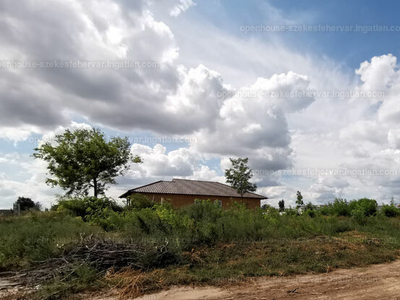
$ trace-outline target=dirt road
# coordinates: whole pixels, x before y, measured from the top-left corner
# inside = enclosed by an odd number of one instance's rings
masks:
[[[353,300],[362,299],[400,299],[400,259],[398,261],[391,263],[370,266],[365,268],[358,268],[343,270],[337,270],[329,273],[321,274],[274,278],[268,277],[255,279],[250,283],[228,288],[203,287],[205,288],[174,287],[169,290],[136,299],[141,300],[231,300],[235,299],[244,300],[259,300],[263,299],[268,300],[294,299],[298,300],[329,299],[349,299]],[[98,294],[89,294],[81,295],[82,299],[105,300],[119,300],[116,291]],[[0,284],[0,293],[2,299],[5,295],[4,288],[7,282],[3,282],[3,285]]]
[[[247,300],[266,299],[270,300],[275,299],[352,299],[400,299],[400,260],[393,263],[375,265],[365,268],[360,268],[345,270],[339,270],[324,274],[297,276],[282,278],[262,278],[254,280],[254,283],[228,289],[208,288],[176,288],[156,294],[144,296],[139,300],[192,300],[196,299],[211,300],[223,299],[225,300],[234,299]]]

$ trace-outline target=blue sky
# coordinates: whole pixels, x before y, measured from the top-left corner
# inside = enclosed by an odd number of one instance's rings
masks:
[[[58,69],[1,68],[0,157],[0,208],[9,208],[19,195],[31,197],[47,206],[55,201],[54,195],[63,191],[45,186],[46,165],[31,158],[32,151],[40,140],[60,133],[66,128],[99,127],[109,136],[128,136],[133,144],[132,151],[147,160],[142,166],[132,166],[132,172],[118,180],[120,184],[109,189],[108,195],[116,197],[127,189],[156,180],[180,177],[224,182],[223,171],[229,164],[229,157],[248,156],[253,169],[257,171],[258,192],[267,195],[272,206],[283,197],[290,205],[294,200],[296,191],[301,190],[307,200],[317,203],[325,203],[337,197],[354,198],[367,196],[376,198],[380,202],[387,202],[393,197],[400,199],[400,175],[348,175],[351,171],[372,170],[379,171],[400,170],[400,108],[397,97],[400,84],[397,61],[400,43],[399,3],[395,1],[309,1],[170,0],[162,2],[143,0],[134,3],[124,0],[78,1],[49,3],[37,0],[31,5],[17,6],[13,1],[5,1],[0,7],[5,17],[0,32],[0,62],[87,61],[151,61],[159,63],[160,68],[125,69],[117,70],[108,68]],[[289,32],[287,28],[307,26],[360,26],[367,31],[325,32],[316,30]],[[285,31],[246,30],[252,27],[284,26]],[[330,93],[337,91],[365,93],[360,96],[350,95],[340,99]],[[287,170],[302,171],[308,175],[293,175]],[[254,97],[245,96],[250,91],[263,93]],[[299,92],[313,93],[303,97]],[[393,29],[381,31],[382,26]],[[292,92],[289,97],[281,92]]]
[[[285,19],[293,20],[295,25],[359,25],[363,26],[376,25],[399,26],[398,13],[400,5],[397,1],[385,1],[385,5],[378,1],[371,0],[355,1],[319,1],[315,0],[295,1],[278,0],[274,1],[259,1],[255,0],[243,1],[238,0],[226,1],[216,1],[210,0],[197,3],[197,10],[188,11],[188,14],[201,14],[202,17],[229,32],[240,35],[243,39],[251,37],[270,39],[270,33],[261,34],[257,33],[242,33],[236,30],[242,25],[278,25],[285,24],[284,20],[275,19],[271,16],[270,7],[278,11]],[[286,32],[275,34],[296,51],[325,55],[339,62],[343,62],[351,69],[357,68],[361,62],[369,59],[373,56],[391,53],[397,56],[400,49],[400,32],[371,32],[365,33],[349,32],[345,33],[335,32],[315,32],[293,33]]]

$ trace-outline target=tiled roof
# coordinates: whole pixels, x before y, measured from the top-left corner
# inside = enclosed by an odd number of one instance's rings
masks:
[[[229,186],[218,182],[202,181],[194,180],[174,179],[171,181],[159,181],[146,185],[130,190],[124,194],[119,197],[124,198],[134,193],[163,194],[193,195],[200,196],[207,196],[240,197],[240,195],[236,190]],[[263,199],[267,199],[267,197],[263,196],[253,193],[248,192],[242,196],[246,198]]]

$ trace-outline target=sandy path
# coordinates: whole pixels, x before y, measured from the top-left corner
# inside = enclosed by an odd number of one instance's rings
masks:
[[[358,268],[346,270],[339,270],[325,274],[307,275],[279,278],[262,278],[254,280],[254,283],[228,289],[208,288],[176,288],[156,294],[145,296],[138,299],[142,300],[190,300],[198,299],[211,300],[222,299],[226,300],[233,299],[247,300],[254,299],[266,299],[270,300],[275,299],[352,299],[400,299],[400,260],[393,263],[375,265],[365,268]],[[292,293],[287,292],[297,288],[296,292]]]

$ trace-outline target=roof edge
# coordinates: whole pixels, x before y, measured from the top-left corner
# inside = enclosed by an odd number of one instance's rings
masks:
[[[137,187],[133,189],[129,190],[120,196],[118,197],[121,198],[125,198],[131,194],[135,192],[135,190],[139,189],[140,188],[146,187],[160,182],[163,182],[163,180],[158,180],[160,181],[156,181],[142,186]]]
[[[182,179],[178,178],[174,178],[170,181],[166,181],[162,180],[157,181],[141,186],[137,187],[133,189],[129,190],[120,196],[118,197],[121,198],[126,198],[130,195],[134,193],[139,193],[140,195],[140,192],[136,192],[136,190],[162,182],[173,182],[174,180],[191,181],[215,183],[232,188],[232,187],[227,184],[215,181],[198,180]],[[264,200],[269,199],[268,197],[251,192],[246,192],[255,196],[254,199],[260,200]],[[174,193],[162,193],[156,192],[158,193],[152,192],[147,192],[150,194],[160,194],[181,195],[188,195],[190,194]],[[219,196],[217,195],[200,195],[202,194],[195,195],[195,194],[192,196],[214,196],[212,197]],[[238,197],[226,196],[220,196],[219,194],[220,197],[241,198],[239,193]],[[243,197],[246,198],[251,198],[253,197]]]
[[[158,195],[156,194],[165,195],[179,195],[196,196],[203,197],[201,196],[207,197],[205,196],[216,197],[221,197],[236,198],[240,199],[241,197],[239,193],[237,197],[231,196],[211,195],[212,194],[207,195],[203,194],[192,194],[172,193],[152,192],[145,192],[147,193],[141,192],[136,192],[135,190],[131,190],[118,197],[121,198],[126,198],[126,197],[131,195],[132,194],[151,194]],[[253,194],[258,197],[244,197],[246,196],[242,197],[248,199],[260,200],[264,200],[269,199],[268,197],[252,193]]]

